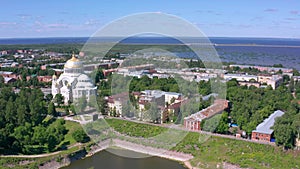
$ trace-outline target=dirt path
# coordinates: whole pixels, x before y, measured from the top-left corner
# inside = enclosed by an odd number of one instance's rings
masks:
[[[63,151],[55,151],[57,152],[49,153],[34,155],[1,155],[0,157],[7,157],[22,158],[38,158],[51,156],[59,154],[59,153]],[[82,145],[81,143],[78,143],[68,146],[68,149],[78,146]]]
[[[4,157],[12,157],[17,158],[15,157],[20,158],[35,158],[46,157],[58,154],[62,151],[55,151],[57,152],[43,154],[33,155],[2,155],[0,156],[1,158]]]

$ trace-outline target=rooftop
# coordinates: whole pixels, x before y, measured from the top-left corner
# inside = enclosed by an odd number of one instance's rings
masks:
[[[5,71],[0,71],[0,75],[1,74],[5,75],[4,74],[6,75],[13,74],[13,72]]]
[[[204,109],[189,116],[184,118],[185,120],[202,121],[204,119],[209,118],[221,112],[228,107],[228,101],[223,99],[218,99],[214,101],[214,104]]]
[[[224,74],[224,78],[225,76],[232,77],[247,77],[252,78],[250,77],[254,78],[258,78],[256,77],[258,76],[254,75],[240,74]]]
[[[277,110],[266,119],[255,128],[257,129],[252,131],[255,132],[267,134],[272,134],[273,132],[274,131],[270,128],[274,125],[275,121],[276,118],[281,116],[285,113],[284,112],[280,110]]]

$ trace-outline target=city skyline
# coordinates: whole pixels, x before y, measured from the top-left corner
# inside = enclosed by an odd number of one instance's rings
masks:
[[[300,27],[300,3],[294,0],[282,1],[269,0],[261,2],[257,0],[244,2],[231,1],[215,1],[203,2],[193,1],[185,2],[177,0],[173,1],[154,2],[126,1],[117,2],[113,1],[97,1],[93,0],[74,2],[66,0],[64,1],[49,1],[44,2],[31,0],[26,3],[18,3],[21,1],[14,0],[10,1],[6,1],[2,3],[0,27],[0,38],[59,37],[87,37],[91,36],[99,29],[105,25],[121,17],[136,13],[151,12],[159,12],[178,16],[190,22],[195,25],[206,35],[210,37],[257,37],[280,38],[300,38],[300,32],[298,31]]]

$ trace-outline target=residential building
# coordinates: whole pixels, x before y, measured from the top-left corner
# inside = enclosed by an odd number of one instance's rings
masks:
[[[140,108],[145,104],[143,103],[154,102],[157,104],[157,105],[165,107],[166,105],[166,103],[171,104],[173,98],[174,102],[176,102],[177,101],[175,100],[181,97],[181,95],[180,93],[172,92],[166,92],[159,90],[144,90],[146,91],[142,91],[140,97],[139,102],[143,104],[143,105],[140,106]]]
[[[6,71],[0,71],[0,75],[3,77],[13,78],[17,79],[17,75],[12,72]]]
[[[274,89],[276,89],[279,85],[283,83],[283,77],[279,75],[273,75],[271,79],[267,82],[267,85],[269,85]]]
[[[113,116],[113,111],[115,111],[116,115],[120,116],[121,114],[122,116],[122,109],[123,103],[125,103],[129,98],[129,96],[127,92],[123,92],[125,93],[120,93],[115,95],[109,96],[107,99],[107,103],[109,110],[110,114],[108,115]]]
[[[237,83],[241,86],[248,86],[246,87],[254,86],[258,88],[259,88],[261,84],[258,82],[248,82],[244,81],[246,82],[239,82]]]
[[[238,74],[224,74],[224,77],[223,78],[227,81],[231,80],[232,79],[236,79],[238,81],[248,81],[246,82],[251,81],[253,80],[256,81],[258,80],[258,77],[254,75]]]
[[[228,67],[240,67],[241,69],[248,68],[254,68],[259,70],[260,71],[265,71],[269,73],[275,73],[281,70],[284,73],[292,73],[293,71],[293,69],[287,68],[271,67],[262,66],[246,65],[231,65]]]

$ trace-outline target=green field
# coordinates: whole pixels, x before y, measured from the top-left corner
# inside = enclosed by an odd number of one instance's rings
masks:
[[[300,168],[300,163],[299,152],[290,150],[286,151],[282,150],[282,147],[278,147],[274,146],[248,142],[244,141],[225,138],[212,136],[202,135],[199,133],[189,132],[186,137],[173,148],[173,150],[191,154],[195,157],[191,161],[192,165],[202,168],[216,168],[217,165],[225,162],[237,165],[244,168],[248,167],[253,168],[276,168],[280,169],[287,168]],[[137,137],[149,137],[162,132],[167,129],[161,127],[150,125],[142,124],[115,119],[110,119],[106,122],[118,132]]]
[[[68,132],[65,136],[64,141],[63,139],[62,143],[69,143],[69,145],[75,144],[76,142],[72,136],[72,133],[77,130],[83,127],[79,124],[79,123],[66,120],[65,122],[65,126],[68,131]]]
[[[123,134],[125,134],[129,136],[138,137],[142,137],[147,138],[155,136],[162,133],[163,132],[167,131],[167,129],[161,127],[144,124],[131,122],[123,120],[115,119],[106,119],[106,122],[113,128],[117,131]]]

